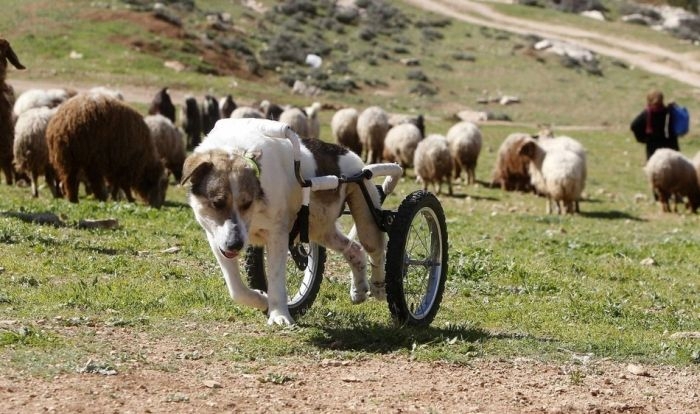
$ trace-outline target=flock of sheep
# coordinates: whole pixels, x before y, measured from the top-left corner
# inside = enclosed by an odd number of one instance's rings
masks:
[[[24,68],[7,41],[0,38],[0,163],[7,183],[12,184],[14,174],[25,174],[30,182],[32,194],[38,196],[38,179],[42,174],[54,197],[66,196],[71,202],[78,202],[79,182],[99,200],[124,197],[133,202],[132,190],[151,206],[160,207],[164,202],[170,173],[179,182],[187,150],[196,147],[220,118],[254,117],[279,120],[288,124],[302,137],[320,139],[319,102],[308,107],[280,106],[264,100],[257,106],[237,106],[231,95],[218,99],[208,95],[199,104],[193,96],[187,96],[180,110],[181,124],[175,125],[176,109],[165,87],[156,94],[146,117],[124,103],[119,92],[100,87],[81,93],[62,89],[25,91],[15,100],[13,89],[5,81],[8,62],[20,69]],[[455,123],[445,134],[426,134],[423,115],[411,116],[391,114],[376,105],[359,111],[353,108],[342,108],[333,115],[330,123],[333,140],[359,154],[367,163],[396,162],[406,169],[410,167],[425,190],[433,184],[440,195],[444,183],[452,196],[452,180],[464,176],[467,185],[476,183],[475,170],[482,146],[482,134],[477,125],[467,121]],[[509,135],[500,146],[490,184],[508,191],[533,191],[547,198],[547,213],[577,213],[587,176],[586,151],[577,140],[564,136],[556,136],[547,128],[535,136],[518,132]],[[670,211],[669,199],[686,197],[689,208],[694,212],[700,204],[698,177],[700,154],[692,161],[676,151],[663,149],[656,152],[645,167],[646,174],[665,211]]]

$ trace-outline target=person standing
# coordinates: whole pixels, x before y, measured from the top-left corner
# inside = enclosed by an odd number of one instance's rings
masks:
[[[630,127],[637,141],[646,144],[646,156],[647,160],[651,157],[656,150],[660,148],[669,148],[679,151],[678,137],[671,127],[672,123],[671,114],[668,106],[664,104],[664,97],[662,92],[656,89],[652,89],[647,95],[647,104],[645,109],[638,115],[633,120]]]

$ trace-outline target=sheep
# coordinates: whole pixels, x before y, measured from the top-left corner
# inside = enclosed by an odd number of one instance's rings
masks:
[[[205,136],[212,130],[215,124],[220,118],[220,111],[219,106],[217,100],[212,96],[206,94],[200,108],[202,128],[202,132]]]
[[[181,108],[182,127],[185,132],[187,145],[186,144],[187,149],[193,149],[199,145],[201,141],[202,129],[201,115],[200,113],[198,104],[196,100],[197,99],[189,95],[185,97],[185,104]]]
[[[425,129],[424,118],[422,114],[417,115],[393,114],[388,114],[388,120],[390,128],[400,124],[406,123],[410,123],[418,127],[421,133],[421,136],[425,136]]]
[[[130,203],[134,201],[131,192],[132,187],[136,190],[137,194],[152,206],[158,208],[163,204],[168,183],[165,171],[146,123],[138,112],[120,101],[104,95],[86,94],[79,94],[62,104],[47,126],[46,136],[50,161],[63,185],[67,198],[74,203],[78,203],[78,182],[80,171],[84,173],[95,197],[99,200],[107,200],[104,179],[112,186],[112,197],[115,198],[121,189]]]
[[[353,108],[344,108],[337,111],[333,116],[331,120],[331,131],[336,143],[349,149],[361,157],[362,154],[362,146],[357,133],[357,123],[359,112]]]
[[[265,118],[265,115],[259,110],[255,108],[248,106],[239,106],[231,113],[230,118]]]
[[[672,195],[687,196],[687,206],[694,214],[700,204],[700,187],[698,181],[698,174],[692,160],[691,161],[678,151],[666,148],[656,150],[646,163],[644,170],[654,193],[657,195],[663,212],[670,212],[669,199]],[[678,210],[674,206],[674,211]]]
[[[446,137],[438,134],[431,134],[419,142],[415,150],[413,164],[418,179],[423,182],[423,189],[427,191],[429,183],[437,183],[437,194],[441,193],[442,182],[446,181],[449,195],[453,194],[452,190],[451,177],[453,166],[453,161],[448,146]]]
[[[279,121],[287,124],[301,137],[305,138],[309,138],[308,131],[308,119],[306,113],[301,109],[296,107],[292,107],[283,111],[280,116]]]
[[[144,121],[148,127],[160,158],[164,160],[165,167],[172,172],[176,181],[181,182],[183,165],[186,157],[186,153],[182,135],[179,129],[167,118],[160,114],[144,116]]]
[[[18,117],[29,109],[43,107],[53,108],[59,105],[77,93],[75,90],[69,89],[57,89],[29,89],[20,94],[13,106],[13,112],[16,118]]]
[[[90,89],[88,93],[95,95],[102,95],[107,96],[121,101],[125,101],[123,95],[120,91],[102,86],[98,86]]]
[[[56,112],[58,108],[50,108],[43,106],[36,108],[31,108],[24,111],[18,116],[15,126],[14,151],[14,164],[18,171],[26,173],[29,177],[33,197],[38,197],[38,179],[40,174],[44,174],[46,183],[49,187],[54,197],[60,197],[60,191],[53,167],[49,164],[49,156],[46,138],[46,129],[49,122]]]
[[[466,184],[474,184],[476,180],[475,170],[482,145],[482,135],[480,130],[474,123],[463,121],[452,126],[448,131],[446,137],[448,144],[454,163],[454,178],[459,179],[463,169],[466,173],[467,177]]]
[[[558,148],[547,149],[531,136],[520,145],[519,153],[530,160],[529,171],[532,183],[536,189],[547,197],[546,213],[551,215],[553,203],[557,208],[557,213],[561,214],[563,205],[565,213],[572,214],[576,212],[575,204],[580,198],[582,190],[585,185],[585,160],[577,154],[569,150]]]
[[[367,163],[376,163],[380,161],[383,153],[384,140],[389,128],[388,118],[386,112],[381,108],[377,106],[367,107],[358,117],[357,126],[358,135],[363,147],[364,158]]]
[[[266,119],[275,120],[275,121],[279,120],[281,115],[285,108],[282,107],[276,104],[274,104],[267,100],[263,100],[259,106],[260,110],[264,115],[262,116]]]
[[[168,92],[168,88],[164,87],[158,92],[156,94],[153,99],[149,108],[148,113],[150,115],[158,114],[159,113],[167,117],[172,123],[176,123],[175,112],[176,112],[175,107]]]
[[[529,160],[518,152],[524,142],[531,138],[530,134],[522,133],[513,133],[508,135],[499,148],[496,161],[492,175],[492,186],[498,186],[504,191],[522,191],[527,192],[532,190],[530,175],[528,170]]]
[[[229,118],[232,112],[235,110],[237,106],[231,94],[227,94],[227,95],[219,100],[220,118],[221,119]]]
[[[541,145],[547,150],[552,149],[563,149],[571,151],[577,154],[584,160],[583,180],[585,184],[587,176],[587,159],[586,150],[580,142],[568,136],[555,136],[550,127],[542,128],[537,135]],[[580,212],[579,207],[579,199],[576,202],[576,212]]]
[[[318,115],[321,109],[321,105],[319,102],[315,102],[310,106],[305,108],[304,111],[307,116],[307,138],[320,139],[320,123],[318,117]]]
[[[410,123],[405,123],[394,126],[390,129],[386,135],[383,152],[383,157],[384,161],[395,162],[399,164],[404,170],[404,175],[406,169],[413,166],[414,155],[418,144],[423,138],[418,127]]]
[[[11,86],[6,83],[6,75],[8,62],[18,69],[26,69],[20,62],[9,42],[5,38],[0,38],[0,168],[2,168],[7,185],[13,184],[13,150],[14,128],[13,109],[14,91]]]

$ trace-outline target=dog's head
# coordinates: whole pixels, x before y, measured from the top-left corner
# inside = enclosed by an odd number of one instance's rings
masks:
[[[253,215],[257,206],[264,202],[264,196],[259,179],[258,161],[262,153],[237,153],[231,154],[221,150],[213,150],[205,152],[191,154],[184,162],[182,183],[191,183],[189,201],[198,221],[215,243],[222,255],[229,259],[236,258],[241,250],[247,245],[248,233]]]

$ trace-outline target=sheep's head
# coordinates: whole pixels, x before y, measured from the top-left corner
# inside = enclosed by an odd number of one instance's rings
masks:
[[[136,189],[140,197],[144,199],[149,205],[156,208],[160,208],[164,204],[168,183],[168,173],[160,159],[158,162],[144,169],[142,178]]]
[[[534,159],[537,152],[537,143],[532,139],[526,139],[520,146],[518,150],[518,154],[526,157],[530,159]]]
[[[7,40],[0,38],[0,72],[3,76],[6,71],[7,62],[10,62],[15,68],[20,69],[25,69],[25,67],[20,63],[18,58]]]

